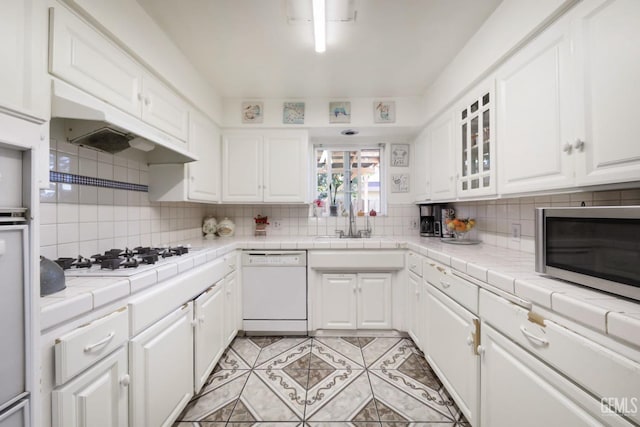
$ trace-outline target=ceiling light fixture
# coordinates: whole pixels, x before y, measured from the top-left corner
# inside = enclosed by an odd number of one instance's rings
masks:
[[[318,54],[326,51],[326,11],[325,0],[312,0],[313,18],[314,32],[315,50]]]

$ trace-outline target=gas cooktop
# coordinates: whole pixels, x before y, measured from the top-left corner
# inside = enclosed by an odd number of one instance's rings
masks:
[[[156,248],[152,247],[137,247],[131,250],[112,249],[101,254],[97,254],[87,257],[80,255],[75,258],[66,257],[55,260],[65,271],[65,275],[70,277],[81,276],[96,277],[105,276],[126,277],[156,268],[164,264],[174,262],[179,257],[187,257],[192,254],[193,249],[189,246],[180,246]]]

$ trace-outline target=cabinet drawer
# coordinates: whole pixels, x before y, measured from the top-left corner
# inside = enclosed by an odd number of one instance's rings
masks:
[[[424,264],[423,274],[427,281],[444,293],[469,310],[474,313],[478,313],[478,286],[454,275],[451,269],[442,266],[432,261],[427,260]]]
[[[55,343],[55,375],[56,385],[64,384],[70,379],[110,353],[128,340],[128,309],[124,307],[120,310],[80,327],[57,339]]]
[[[630,397],[637,397],[640,386],[640,364],[618,354],[550,320],[529,320],[530,312],[501,298],[483,290],[480,294],[480,315],[486,323],[490,324],[512,340],[550,365],[598,397],[607,398],[617,398],[620,403]],[[636,422],[640,421],[640,414],[630,414]]]
[[[423,272],[423,268],[422,264],[423,264],[422,256],[412,252],[411,251],[408,255],[408,267],[410,271],[411,271],[422,278]]]

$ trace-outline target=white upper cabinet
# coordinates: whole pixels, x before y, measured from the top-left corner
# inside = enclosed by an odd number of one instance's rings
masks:
[[[308,148],[306,134],[296,133],[278,133],[265,135],[263,153],[264,157],[263,198],[265,202],[298,202],[305,201],[308,181]]]
[[[153,126],[184,141],[188,139],[188,105],[174,92],[148,73],[135,61],[110,40],[100,34],[62,5],[51,9],[51,45],[50,73],[78,87],[112,105],[143,120]]]
[[[50,9],[52,29],[50,43],[51,48],[50,65],[50,72],[56,76],[90,93],[108,103],[133,115],[140,115],[142,100],[142,71],[137,64],[114,44],[100,35],[94,30],[65,8],[62,6]]]
[[[218,127],[204,115],[192,110],[189,115],[189,151],[198,157],[198,160],[187,164],[153,164],[149,166],[149,197],[151,201],[189,201],[210,203],[220,201],[220,143],[221,135]]]
[[[427,129],[424,129],[417,137],[414,143],[414,155],[415,163],[414,171],[415,201],[419,202],[424,201],[430,198],[430,178],[429,167],[426,166],[430,164],[430,142]]]
[[[454,125],[453,111],[447,111],[435,120],[427,129],[428,145],[430,149],[430,154],[428,163],[430,172],[430,195],[432,200],[449,200],[455,198],[456,192],[455,180],[454,147],[453,143]]]
[[[495,117],[494,80],[491,78],[470,92],[470,96],[463,98],[456,111],[456,130],[455,137],[457,173],[457,197],[464,197],[496,194],[495,171]]]
[[[308,198],[309,161],[308,138],[306,131],[270,131],[258,132],[246,131],[242,132],[230,132],[223,135],[222,150],[222,202],[306,203]]]
[[[201,114],[191,111],[189,117],[190,122],[189,137],[189,151],[198,156],[199,160],[186,165],[188,178],[188,193],[189,199],[213,202],[218,202],[220,199],[220,155],[221,135],[218,127],[212,122]]]
[[[635,139],[636,100],[640,98],[640,89],[636,81],[640,71],[640,28],[637,24],[640,13],[640,3],[633,0],[589,0],[581,3],[537,37],[503,65],[497,72],[498,102],[499,192],[503,194],[570,188],[580,186],[636,181],[640,179],[640,146]]]
[[[263,157],[262,152],[263,146],[261,133],[247,133],[243,134],[223,134],[222,151],[222,201],[227,202],[262,202],[262,177]]]
[[[498,109],[498,121],[497,125],[500,174],[500,193],[523,192],[567,187],[573,183],[571,148],[564,149],[570,138],[571,128],[571,114],[568,108],[570,97],[570,78],[569,74],[570,44],[568,26],[558,23],[543,33],[508,61],[497,73]]]
[[[3,60],[3,65],[0,69],[0,111],[39,123],[47,119],[50,104],[46,78],[46,43],[47,39],[46,20],[46,7],[43,0],[3,0],[0,16],[0,56]]]
[[[574,145],[576,161],[576,181],[578,185],[602,184],[640,180],[640,145],[637,139],[637,117],[640,88],[637,81],[640,73],[640,3],[636,0],[591,0],[581,3],[576,7],[573,25],[575,44],[576,123],[577,128],[573,139],[568,141]]]

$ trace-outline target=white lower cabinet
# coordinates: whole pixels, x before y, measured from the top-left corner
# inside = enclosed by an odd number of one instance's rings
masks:
[[[224,288],[225,292],[224,297],[225,304],[224,311],[224,332],[224,343],[225,347],[230,344],[237,334],[239,329],[242,318],[239,307],[240,297],[239,286],[237,276],[237,272],[232,272],[224,280]]]
[[[481,425],[493,427],[512,426],[517,425],[522,427],[535,426],[629,426],[632,425],[619,416],[602,409],[600,402],[507,338],[487,324],[483,323],[481,338],[481,373],[482,379],[481,396]]]
[[[194,332],[194,392],[197,393],[206,381],[226,347],[224,331],[224,316],[225,302],[224,280],[221,280],[194,300],[195,325]]]
[[[387,273],[362,273],[357,275],[358,294],[357,301],[357,329],[387,329],[391,328],[391,275]]]
[[[391,273],[360,273],[356,274],[322,274],[321,296],[322,302],[321,307],[321,328],[326,329],[386,329],[391,328]]]
[[[421,320],[422,293],[423,289],[422,282],[422,278],[410,271],[408,274],[407,313],[407,331],[409,335],[418,347],[422,348],[423,344],[421,331],[422,327]]]
[[[193,395],[193,302],[189,302],[144,331],[130,341],[131,387],[131,426],[170,426]]]
[[[431,285],[427,285],[426,336],[427,360],[455,401],[461,411],[472,425],[477,425],[478,420],[480,377],[480,362],[475,350],[474,345],[479,334],[479,318]]]
[[[127,426],[128,422],[129,377],[127,373],[128,369],[126,346],[122,346],[112,354],[60,388],[52,392],[52,425],[59,427],[104,427]]]

